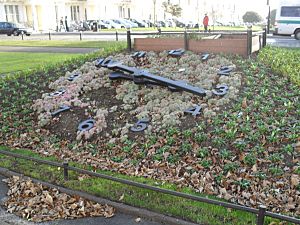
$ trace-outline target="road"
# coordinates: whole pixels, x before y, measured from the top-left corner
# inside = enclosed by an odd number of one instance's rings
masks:
[[[279,47],[294,48],[300,48],[300,40],[296,40],[294,37],[286,36],[277,36],[269,35],[267,39],[267,44],[273,46]]]
[[[71,33],[50,33],[51,40],[67,40],[74,41],[82,39],[88,41],[109,41],[116,40],[116,33],[114,32],[86,32],[81,33],[77,32]],[[296,48],[300,48],[300,41],[288,36],[278,36],[268,35],[267,40],[267,44],[274,46],[281,47]],[[23,36],[24,40],[49,40],[49,36],[48,32],[43,34],[33,34],[30,36]],[[22,36],[12,36],[0,35],[0,40],[22,40]],[[119,41],[126,41],[127,37],[126,32],[125,30],[118,33],[117,37]],[[147,37],[147,35],[132,36],[134,37]]]

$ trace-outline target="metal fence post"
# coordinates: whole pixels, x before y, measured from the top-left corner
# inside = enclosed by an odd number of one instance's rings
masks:
[[[118,41],[118,32],[117,30],[115,36],[116,34],[116,41]]]
[[[267,32],[267,28],[264,28],[263,31],[263,42],[262,46],[265,47],[266,46]]]
[[[247,54],[249,57],[252,53],[252,27],[248,27],[247,32]]]
[[[189,42],[188,38],[188,34],[186,29],[185,28],[184,35],[184,49],[187,51],[189,48],[188,43],[189,45],[188,41]]]
[[[64,176],[64,180],[67,181],[69,176],[68,175],[68,164],[69,166],[68,162],[63,162],[63,168],[64,172],[63,170]]]
[[[264,225],[264,222],[266,210],[266,206],[262,205],[261,206],[260,204],[259,209],[257,220],[257,225]]]
[[[79,35],[80,33],[80,41],[82,41],[82,31],[80,31]]]
[[[49,40],[51,40],[51,35],[50,30],[48,36],[49,34]]]
[[[131,33],[129,28],[127,31],[127,49],[130,53],[132,51],[131,38]]]

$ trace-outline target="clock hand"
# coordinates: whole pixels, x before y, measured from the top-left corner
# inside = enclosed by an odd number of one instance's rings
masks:
[[[166,78],[160,76],[154,75],[144,70],[140,70],[133,74],[136,77],[140,77],[155,81],[163,84],[166,86],[175,87],[173,88],[179,89],[201,96],[206,96],[206,92],[204,89],[190,85],[186,82],[173,80]]]
[[[101,59],[96,63],[97,68],[98,67],[106,67],[113,70],[120,70],[132,74],[134,78],[143,78],[157,82],[164,86],[168,86],[188,92],[201,96],[206,96],[206,92],[204,89],[190,85],[186,82],[179,81],[173,80],[152,74],[145,70],[141,70],[134,67],[131,67],[124,65],[120,62],[114,61],[110,59],[109,60]]]

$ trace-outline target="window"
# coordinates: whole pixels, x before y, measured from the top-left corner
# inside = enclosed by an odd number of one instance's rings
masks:
[[[71,20],[74,21],[79,21],[80,19],[80,15],[79,6],[71,6]]]
[[[284,17],[300,17],[300,6],[294,6],[288,7],[290,6],[285,6],[281,8],[281,16]]]
[[[19,7],[18,5],[5,5],[5,11],[6,17],[6,21],[10,22],[14,22],[18,23],[20,22]]]

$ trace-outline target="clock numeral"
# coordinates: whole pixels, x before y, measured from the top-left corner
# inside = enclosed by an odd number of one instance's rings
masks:
[[[135,126],[130,127],[130,130],[133,132],[139,132],[144,131],[148,126],[149,121],[150,123],[150,119],[148,118],[144,118],[140,120],[134,125]]]
[[[220,75],[228,76],[231,74],[229,73],[233,71],[233,67],[223,66],[222,66],[217,74]]]
[[[51,97],[57,97],[64,94],[66,91],[62,89],[63,90],[59,90],[49,94]]]
[[[218,96],[222,96],[226,95],[229,89],[227,85],[217,85],[216,88],[211,92],[215,95]]]
[[[182,56],[183,55],[185,51],[182,49],[177,49],[175,50],[170,50],[168,53],[169,56],[178,57]]]
[[[92,119],[87,119],[89,120],[86,120],[80,123],[78,127],[78,131],[88,131],[94,127],[96,121]]]
[[[62,112],[69,110],[70,110],[70,107],[65,105],[64,105],[60,106],[60,108],[56,111],[55,111],[52,113],[51,114],[53,117],[56,116]]]
[[[142,58],[146,56],[146,52],[142,51],[138,51],[140,52],[136,52],[130,57],[135,58]]]
[[[77,73],[75,74],[74,74],[68,77],[68,81],[73,81],[81,75]]]
[[[208,60],[208,59],[210,55],[211,54],[202,54],[201,59],[203,62]]]
[[[192,107],[186,110],[185,113],[188,113],[193,115],[194,116],[200,115],[201,113],[202,107],[198,105],[193,107]]]

